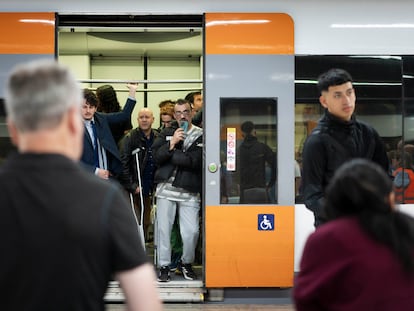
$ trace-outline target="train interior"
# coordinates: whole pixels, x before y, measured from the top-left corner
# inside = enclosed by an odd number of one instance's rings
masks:
[[[139,109],[146,106],[153,111],[155,120],[152,128],[156,129],[160,127],[159,103],[165,100],[175,100],[185,97],[189,92],[202,90],[202,65],[203,45],[202,16],[142,16],[138,18],[127,16],[96,17],[74,16],[59,16],[58,41],[58,60],[74,70],[85,88],[95,90],[100,86],[109,84],[115,89],[119,103],[123,106],[128,96],[127,82],[134,81],[139,83],[137,94],[137,106],[134,110],[131,120],[134,128],[138,126],[137,117]],[[201,301],[204,297],[202,262],[201,249],[194,267],[199,280],[189,281],[171,272],[171,282],[159,284],[161,298],[165,301]],[[153,224],[146,234],[146,248],[148,256],[156,262]],[[111,301],[123,300],[122,293],[119,289],[117,282],[112,282],[109,286],[106,300]]]
[[[140,16],[122,15],[57,15],[57,59],[71,68],[85,88],[95,89],[105,83],[114,86],[121,106],[126,100],[129,92],[125,85],[129,81],[140,82],[137,98],[139,107],[150,107],[155,115],[154,129],[160,127],[159,104],[162,100],[184,98],[188,92],[198,90],[205,91],[204,78],[204,62],[205,52],[203,27],[204,15],[144,15]],[[401,145],[414,145],[414,57],[410,55],[294,55],[294,157],[300,166],[303,143],[323,112],[318,100],[316,81],[319,74],[332,67],[344,68],[352,74],[357,96],[357,117],[375,127],[384,141],[390,156],[390,162],[394,158],[401,158]],[[205,240],[201,233],[196,268],[199,278],[195,281],[187,281],[177,275],[167,284],[159,284],[161,296],[164,301],[203,301],[207,298],[213,301],[226,299],[225,294],[221,288],[212,288],[207,291],[205,284]],[[218,125],[232,122],[232,113],[237,109],[248,116],[254,114],[259,141],[267,142],[276,153],[278,146],[274,116],[278,113],[274,99],[269,99],[252,111],[249,101],[240,100],[236,102],[223,98],[219,117],[215,116]],[[291,200],[295,202],[295,234],[302,237],[300,241],[296,237],[295,254],[295,271],[297,271],[300,254],[307,233],[313,229],[299,193],[296,197]],[[0,110],[0,163],[13,148],[8,137],[5,121],[5,112]],[[225,204],[236,204],[240,195],[236,176],[230,175],[229,199]],[[123,301],[123,296],[116,282],[111,282],[106,299],[110,301]],[[288,299],[290,294],[286,288],[278,288],[279,292],[276,296]],[[147,254],[153,258],[155,250],[153,243],[147,243]],[[133,111],[132,122],[136,128],[138,108]],[[276,185],[274,194],[276,203],[278,194]],[[305,217],[306,222],[303,227],[301,222]],[[208,107],[208,99],[203,103]],[[274,117],[262,117],[267,114]]]

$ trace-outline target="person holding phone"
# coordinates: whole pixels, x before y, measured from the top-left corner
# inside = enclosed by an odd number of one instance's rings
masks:
[[[202,172],[203,130],[192,123],[192,113],[189,101],[182,99],[178,99],[174,107],[174,115],[178,126],[165,128],[156,139],[153,144],[154,158],[158,167],[155,174],[157,209],[156,219],[157,223],[157,264],[160,268],[158,280],[162,282],[168,282],[170,278],[171,250],[171,232],[176,212],[178,211],[179,224],[183,245],[183,252],[176,270],[188,280],[193,280],[197,277],[192,267],[199,234],[199,223],[200,197],[202,186]]]

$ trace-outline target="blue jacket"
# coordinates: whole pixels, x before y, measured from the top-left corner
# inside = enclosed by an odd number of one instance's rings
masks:
[[[122,111],[113,113],[104,113],[96,112],[94,115],[94,119],[96,127],[97,135],[101,145],[106,150],[108,165],[108,169],[112,175],[112,177],[118,178],[122,172],[122,165],[119,150],[110,129],[110,124],[115,124],[125,122],[131,119],[131,115],[136,103],[136,101],[129,98],[128,99]],[[85,128],[83,146],[83,152],[81,158],[82,165],[90,172],[94,173],[96,168],[94,162],[94,154],[93,143],[87,130]]]

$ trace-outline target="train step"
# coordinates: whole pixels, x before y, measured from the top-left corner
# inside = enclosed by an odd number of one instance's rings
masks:
[[[171,281],[165,283],[157,282],[160,298],[164,302],[204,302],[205,291],[206,291],[201,280],[193,280],[195,281],[183,280],[184,279],[178,280],[172,279]],[[119,286],[119,282],[113,281],[109,283],[104,299],[107,302],[124,302],[124,296],[122,290]]]

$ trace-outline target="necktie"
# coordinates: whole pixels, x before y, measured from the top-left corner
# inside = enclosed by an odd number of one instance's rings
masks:
[[[97,134],[96,127],[94,121],[91,121],[91,125],[93,134],[94,153],[94,157],[95,167],[99,167],[99,158],[98,147]]]

